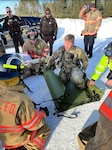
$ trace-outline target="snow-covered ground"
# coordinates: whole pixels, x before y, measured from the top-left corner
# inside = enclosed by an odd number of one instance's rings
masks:
[[[75,116],[72,114],[76,113],[79,117],[75,118],[58,117],[55,115],[53,115],[55,111],[55,107],[53,102],[51,96],[45,80],[43,76],[42,75],[29,77],[25,79],[25,83],[29,86],[33,93],[30,93],[26,88],[25,90],[26,94],[28,94],[32,99],[34,101],[38,104],[44,101],[47,101],[38,106],[47,106],[49,110],[50,114],[47,118],[46,121],[50,127],[51,129],[51,134],[45,147],[45,150],[79,150],[79,146],[77,140],[77,136],[79,132],[93,122],[97,120],[99,116],[98,112],[98,108],[109,92],[109,91],[110,90],[105,87],[106,76],[108,72],[108,69],[100,78],[96,83],[97,86],[101,88],[104,92],[104,94],[103,98],[99,101],[90,103],[75,107],[64,112],[62,112],[66,115]],[[87,75],[89,79],[94,70],[96,65],[103,54],[103,50],[106,44],[108,44],[112,39],[112,18],[106,18],[108,19],[103,19],[102,24],[99,31],[96,39],[95,40],[94,48],[93,53],[93,57],[89,60],[89,64],[87,70]],[[53,50],[55,51],[59,46],[63,45],[63,39],[65,35],[70,33],[71,34],[75,35],[75,44],[80,47],[84,49],[83,38],[80,34],[84,27],[84,23],[82,20],[76,19],[71,19],[65,18],[67,19],[57,19],[58,27],[59,28],[58,33],[57,39],[54,44]],[[6,49],[7,53],[11,53],[14,52],[14,48],[10,48],[12,49]],[[3,150],[2,146],[0,149]]]

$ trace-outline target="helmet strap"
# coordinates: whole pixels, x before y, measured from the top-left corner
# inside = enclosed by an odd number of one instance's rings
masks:
[[[31,93],[33,93],[33,90],[32,92],[28,86],[27,86],[23,80],[23,79],[20,78],[20,80]]]

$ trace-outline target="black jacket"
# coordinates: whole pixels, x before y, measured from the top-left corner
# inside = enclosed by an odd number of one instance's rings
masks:
[[[6,30],[8,29],[10,32],[11,33],[20,32],[20,27],[23,23],[22,24],[21,18],[17,17],[19,16],[13,15],[10,19],[9,16],[8,16],[4,18],[3,29]]]
[[[40,24],[40,33],[44,35],[53,35],[51,36],[56,35],[57,35],[58,26],[57,25],[55,18],[52,17],[52,14],[48,20],[48,17],[47,19],[45,15],[42,19],[41,17]]]

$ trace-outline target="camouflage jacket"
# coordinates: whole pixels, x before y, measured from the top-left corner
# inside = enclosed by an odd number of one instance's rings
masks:
[[[4,19],[3,26],[3,28],[7,30],[8,28],[10,32],[10,33],[19,32],[20,32],[21,29],[20,28],[21,25],[23,25],[23,23],[20,17],[19,17],[15,15],[13,15],[10,19],[7,15]]]
[[[48,63],[47,65],[50,67],[52,65],[56,62],[57,66],[60,68],[64,68],[66,69],[71,68],[71,69],[76,66],[80,67],[78,68],[83,68],[85,70],[87,68],[88,64],[88,58],[85,52],[86,51],[84,51],[80,48],[76,46],[74,46],[68,51],[65,50],[64,46],[61,47],[56,51],[53,53],[53,55],[49,58]]]

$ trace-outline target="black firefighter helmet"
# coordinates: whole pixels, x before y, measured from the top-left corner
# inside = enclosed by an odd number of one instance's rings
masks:
[[[17,77],[19,77],[21,75],[21,71],[24,69],[24,65],[22,64],[22,60],[18,58],[15,54],[5,54],[1,56],[0,59],[0,80],[6,80],[11,79]]]
[[[107,57],[112,57],[112,42],[111,42],[104,48],[105,54]]]

